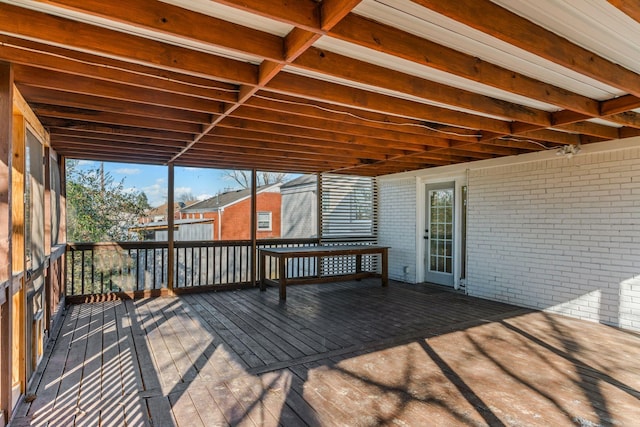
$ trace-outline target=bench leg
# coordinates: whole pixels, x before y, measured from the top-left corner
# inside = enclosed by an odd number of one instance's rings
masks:
[[[382,250],[381,256],[382,260],[381,259],[382,264],[381,279],[383,288],[388,286],[388,248],[387,250],[386,248]]]
[[[266,256],[264,253],[260,253],[260,290],[262,291],[266,291],[266,284],[265,280],[266,272]]]
[[[286,257],[279,257],[279,296],[280,300],[286,300]]]

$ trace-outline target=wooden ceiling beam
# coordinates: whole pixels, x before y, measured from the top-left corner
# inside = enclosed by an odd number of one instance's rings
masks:
[[[335,156],[328,160],[326,154],[305,153],[290,151],[283,151],[259,148],[217,144],[199,144],[193,150],[194,154],[200,154],[205,155],[209,154],[218,155],[236,156],[247,159],[254,158],[265,158],[265,160],[276,157],[281,160],[295,160],[301,162],[312,162],[320,161],[332,164],[336,167],[358,164],[360,161],[356,156]]]
[[[488,0],[459,0],[452,2],[433,0],[413,0],[415,3],[497,38],[517,47],[596,80],[624,91],[636,96],[640,96],[640,76],[636,73],[583,48],[572,42]]]
[[[202,138],[202,141],[208,141],[210,137],[218,137],[247,140],[260,141],[266,144],[276,144],[284,148],[284,145],[299,147],[303,149],[316,147],[331,150],[351,150],[369,155],[399,155],[408,153],[413,151],[405,148],[378,147],[368,145],[351,143],[346,144],[332,140],[325,140],[312,138],[308,138],[294,135],[286,135],[242,129],[232,128],[233,127],[226,128],[220,127],[215,129],[208,135]]]
[[[259,90],[271,82],[282,70],[288,64],[310,47],[321,36],[320,32],[307,30],[299,27],[294,27],[284,39],[284,61],[278,62],[267,59],[262,61],[258,69],[258,80],[256,85],[249,84],[241,86],[237,102],[227,107],[222,115],[216,118],[198,135],[194,139],[191,144],[170,160],[174,161],[198,143],[197,142],[248,100]],[[360,0],[330,0],[318,4],[319,13],[312,16],[319,16],[323,32],[328,30],[351,10],[347,6],[357,4]]]
[[[246,84],[257,84],[258,67],[248,63],[210,54],[104,28],[50,15],[8,4],[3,4],[0,16],[0,27],[3,31],[20,37],[55,45],[74,50],[100,54],[150,66],[221,80],[229,83]],[[30,25],[23,25],[26,21]]]
[[[64,136],[56,139],[53,145],[56,150],[63,150],[71,148],[89,148],[92,150],[95,148],[105,151],[110,151],[116,153],[121,152],[131,154],[138,154],[143,155],[147,153],[151,156],[158,155],[170,155],[176,152],[180,147],[159,146],[142,144],[129,143],[112,141],[108,142],[98,140]]]
[[[312,130],[335,132],[348,135],[387,140],[395,140],[399,144],[407,144],[420,146],[437,144],[443,146],[447,144],[443,134],[438,137],[409,134],[404,134],[387,130],[379,129],[373,129],[368,127],[320,119],[309,120],[308,118],[272,111],[261,110],[245,106],[235,111],[232,117],[255,121],[294,126]]]
[[[321,18],[321,11],[318,7],[318,2],[311,0],[297,0],[294,7],[288,0],[214,0],[218,3],[233,7],[248,12],[252,13],[310,31],[315,32],[320,32]]]
[[[506,119],[546,126],[550,126],[550,113],[541,110],[497,99],[439,83],[351,58],[328,51],[311,47],[292,64],[296,67],[317,72],[344,79],[390,90],[458,108],[474,111],[487,115],[498,116]]]
[[[243,53],[249,52],[257,56],[277,61],[283,59],[283,45],[280,37],[210,16],[199,13],[166,3],[153,0],[128,0],[125,8],[119,2],[107,2],[100,0],[39,0],[45,3],[118,22],[139,28],[146,28],[165,35],[176,36],[201,43],[217,46]]]
[[[361,150],[347,148],[322,147],[297,144],[286,144],[274,142],[269,140],[249,139],[239,135],[233,137],[220,135],[209,135],[201,140],[202,143],[197,147],[215,147],[219,146],[232,147],[240,147],[248,149],[267,150],[275,152],[289,152],[306,154],[329,155],[338,158],[348,158],[361,157],[382,160],[387,158],[387,154],[382,152],[374,153]]]
[[[130,155],[126,153],[122,153],[114,154],[110,152],[105,152],[98,150],[89,151],[85,150],[68,149],[70,150],[58,151],[58,154],[70,159],[90,160],[101,161],[107,161],[129,163],[134,163],[156,165],[161,165],[166,163],[166,156],[160,156],[156,157],[152,156],[136,155]]]
[[[351,13],[329,32],[330,36],[410,61],[415,63],[442,71],[499,89],[596,117],[599,113],[597,101],[549,84],[542,82],[505,68],[489,63],[471,55],[466,54],[411,34],[399,29],[372,21]]]
[[[193,135],[197,133],[202,129],[201,125],[189,123],[171,121],[119,114],[57,106],[37,104],[32,104],[31,107],[39,118],[55,118],[77,120],[87,122],[91,122],[121,126],[127,126],[184,133]]]
[[[68,138],[81,138],[85,140],[91,140],[102,141],[106,143],[111,142],[118,142],[136,144],[147,144],[155,146],[177,147],[181,148],[185,145],[185,141],[176,141],[161,139],[157,139],[125,135],[100,133],[76,130],[64,128],[50,128],[49,132],[53,140]]]
[[[16,81],[30,86],[95,96],[125,101],[131,101],[153,105],[214,114],[220,114],[224,109],[224,103],[189,96],[133,87],[121,84],[79,76],[70,75],[58,72],[20,65],[15,66]]]
[[[126,114],[137,116],[192,123],[197,123],[201,124],[210,122],[211,118],[209,114],[144,104],[145,103],[128,102],[119,100],[109,99],[70,92],[66,92],[33,87],[22,84],[18,84],[17,86],[21,93],[29,103],[45,104],[84,109],[115,113]]]
[[[328,120],[396,132],[400,134],[405,133],[420,135],[426,137],[443,137],[473,142],[478,140],[477,132],[465,128],[444,126],[423,121],[401,118],[387,114],[365,111],[338,105],[261,91],[244,105],[265,110],[279,112],[316,119]]]
[[[323,141],[332,141],[347,144],[369,145],[373,147],[402,148],[408,150],[421,150],[428,146],[449,147],[449,141],[442,139],[424,139],[418,144],[399,143],[398,141],[362,136],[351,135],[333,131],[325,131],[290,125],[262,122],[236,118],[229,118],[219,125],[219,126],[240,129],[244,129],[262,132],[301,137],[315,139]]]
[[[600,114],[602,117],[606,116],[620,113],[628,111],[634,109],[640,108],[640,98],[633,95],[625,95],[613,99],[600,102]]]
[[[637,1],[633,0],[606,0],[611,4],[623,12],[627,15],[635,20],[635,21],[640,22],[640,6]]]
[[[116,138],[120,136],[126,136],[155,139],[182,142],[186,144],[190,139],[190,134],[186,133],[148,129],[118,125],[112,125],[76,120],[65,119],[50,117],[39,117],[42,123],[50,132],[59,131],[75,131],[99,134],[107,136],[112,136]]]
[[[326,159],[315,161],[302,162],[298,159],[280,158],[276,158],[272,155],[268,156],[249,156],[233,153],[225,153],[200,149],[196,148],[193,152],[189,151],[185,157],[188,165],[195,161],[208,166],[206,167],[227,169],[231,168],[238,169],[251,169],[253,168],[270,171],[276,169],[287,168],[289,172],[304,170],[324,171],[344,165],[346,163],[336,163]]]
[[[170,93],[193,96],[199,98],[224,102],[235,102],[237,98],[237,86],[212,80],[171,71],[127,62],[43,44],[8,36],[0,35],[0,59],[17,64],[26,65],[59,72],[129,85],[142,88],[158,90]]]
[[[607,139],[618,139],[620,136],[619,128],[586,121],[568,124],[555,126],[552,128],[575,133],[601,137]]]
[[[380,112],[413,119],[421,119],[444,124],[498,132],[509,133],[510,129],[509,124],[504,121],[429,105],[373,92],[310,78],[289,73],[280,73],[269,83],[269,90],[284,94],[332,103],[336,103],[369,111]]]

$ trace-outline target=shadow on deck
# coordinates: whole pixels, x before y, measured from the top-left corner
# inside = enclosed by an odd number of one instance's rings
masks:
[[[389,288],[380,288],[378,280],[292,287],[286,303],[279,302],[276,288],[263,293],[256,289],[70,306],[54,344],[32,387],[33,402],[22,404],[12,425],[151,425],[155,426],[274,425],[493,425],[633,425],[640,417],[640,336],[601,325],[464,296],[433,286],[392,283]]]

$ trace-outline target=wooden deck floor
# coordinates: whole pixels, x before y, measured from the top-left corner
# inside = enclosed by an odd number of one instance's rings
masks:
[[[394,283],[383,289],[377,280],[291,287],[286,304],[279,302],[277,289],[214,293],[70,306],[58,336],[30,391],[36,399],[20,406],[13,426],[41,425],[58,426],[208,426],[225,425],[266,426],[489,425],[493,426],[638,425],[640,418],[640,337],[614,328],[467,297],[434,287]]]

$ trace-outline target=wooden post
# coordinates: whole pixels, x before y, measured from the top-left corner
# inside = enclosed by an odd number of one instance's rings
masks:
[[[167,217],[168,235],[167,239],[168,243],[167,266],[167,286],[169,295],[174,295],[174,263],[175,259],[174,252],[174,163],[168,163],[168,188],[167,211]]]
[[[11,377],[12,373],[11,364],[12,333],[11,322],[13,317],[12,296],[12,246],[10,233],[12,222],[10,213],[12,208],[11,197],[12,138],[13,117],[13,72],[11,64],[4,62],[0,62],[0,212],[6,213],[0,216],[0,291],[3,295],[5,302],[0,309],[0,346],[3,350],[0,353],[0,420],[2,424],[6,424],[11,414]]]
[[[316,190],[317,198],[317,225],[316,223],[317,228],[316,233],[317,231],[318,244],[321,245],[322,243],[321,239],[322,235],[322,174],[317,172],[317,192]]]
[[[251,184],[251,255],[251,270],[250,274],[252,286],[255,286],[257,282],[257,270],[256,266],[257,258],[257,173],[255,168],[252,169]],[[262,286],[260,290],[264,290]]]
[[[317,198],[316,205],[317,227],[317,233],[318,245],[322,245],[322,174],[317,172],[317,192],[316,190]],[[316,276],[319,277],[321,276],[321,257],[315,257]]]

